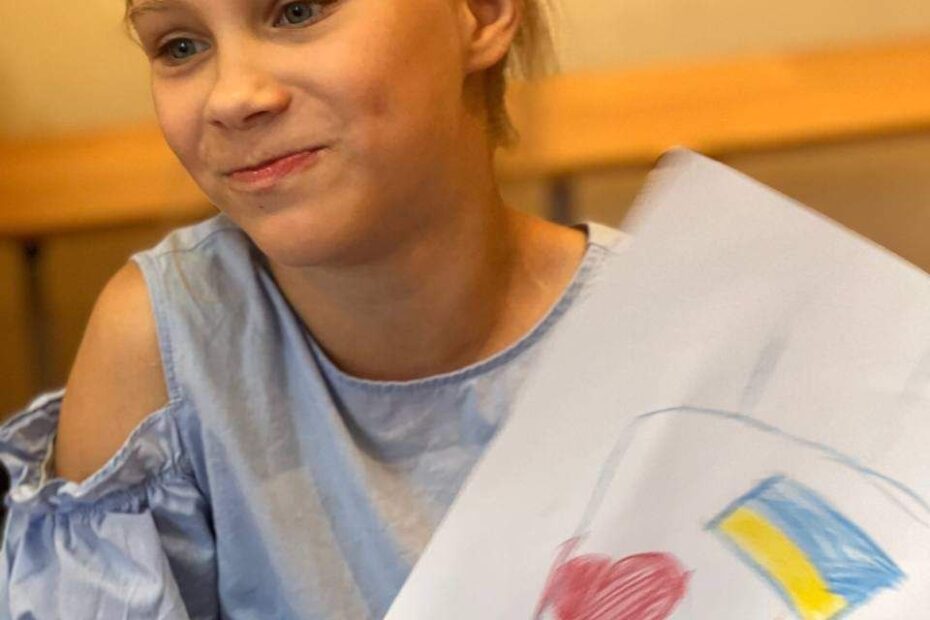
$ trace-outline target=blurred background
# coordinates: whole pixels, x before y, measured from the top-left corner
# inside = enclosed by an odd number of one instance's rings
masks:
[[[534,85],[515,85],[510,106],[525,141],[514,151],[502,154],[498,163],[508,203],[565,222],[592,220],[618,225],[658,155],[670,146],[685,145],[727,163],[884,245],[924,269],[930,269],[930,248],[924,231],[930,230],[930,3],[925,0],[781,0],[564,0],[556,19],[563,74]],[[63,386],[95,297],[109,276],[134,252],[152,245],[173,227],[209,216],[214,212],[171,157],[155,128],[148,90],[147,64],[121,27],[122,0],[84,0],[77,11],[46,0],[0,3],[0,18],[7,31],[0,44],[0,417],[24,405],[35,393]]]

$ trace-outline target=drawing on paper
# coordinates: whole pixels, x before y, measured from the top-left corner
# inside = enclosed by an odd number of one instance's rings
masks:
[[[761,591],[771,588],[772,600],[784,603],[783,611],[800,620],[835,620],[853,613],[884,591],[898,587],[907,577],[896,561],[855,521],[856,514],[844,514],[806,479],[803,467],[798,475],[782,473],[798,465],[792,460],[803,455],[848,473],[849,479],[878,490],[896,515],[922,529],[930,529],[930,503],[903,484],[826,445],[787,432],[759,420],[737,413],[691,407],[676,407],[647,413],[636,418],[619,438],[603,465],[575,532],[557,550],[533,616],[534,620],[666,620],[684,608],[691,614],[704,600],[692,580],[703,572],[701,556],[680,555],[676,547],[654,549],[635,534],[610,533],[614,526],[611,515],[642,511],[642,498],[624,491],[632,484],[640,484],[639,478],[624,482],[622,471],[639,471],[637,458],[622,467],[628,453],[644,446],[657,450],[656,437],[666,439],[671,429],[709,429],[744,453],[748,445],[767,446],[759,454],[780,456],[771,462],[763,459],[753,473],[736,471],[732,483],[746,486],[733,488],[733,502],[723,492],[698,519],[690,536],[711,536],[724,543],[726,551],[716,562],[732,557],[734,576],[745,567],[747,576],[761,577]],[[676,531],[691,531],[692,516],[672,499],[658,514]],[[641,488],[655,490],[662,486],[652,479]],[[628,520],[622,519],[615,527],[622,529]],[[698,474],[701,483],[714,484]],[[626,540],[619,548],[611,541]]]
[[[876,544],[869,536],[810,489],[784,476],[774,476],[761,482],[748,493],[734,502],[708,524],[707,528],[717,534],[746,562],[765,578],[779,593],[799,617],[805,620],[829,620],[852,611],[882,589],[894,587],[904,578],[904,573]]]
[[[614,561],[608,555],[592,554],[570,557],[581,540],[576,538],[563,544],[560,556],[544,590],[536,615],[538,619],[546,609],[551,609],[558,620],[624,619],[629,620],[665,620],[685,594],[690,573],[684,570],[677,559],[672,554],[655,552],[636,554]]]

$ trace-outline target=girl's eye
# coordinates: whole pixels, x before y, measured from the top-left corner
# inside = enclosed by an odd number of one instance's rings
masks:
[[[171,62],[177,64],[185,61],[196,54],[204,50],[207,46],[203,43],[188,37],[180,37],[171,40],[162,45],[158,52],[158,56],[165,58]]]
[[[319,0],[308,2],[290,2],[284,6],[280,16],[274,26],[293,26],[303,24],[315,15],[311,7],[326,4],[326,0]]]

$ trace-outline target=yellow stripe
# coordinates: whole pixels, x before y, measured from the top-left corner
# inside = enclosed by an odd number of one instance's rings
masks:
[[[788,594],[798,613],[805,620],[828,620],[834,617],[847,606],[845,599],[831,592],[817,569],[797,546],[780,530],[755,511],[741,506],[720,523],[719,528],[759,565],[767,571],[770,577],[779,583]]]

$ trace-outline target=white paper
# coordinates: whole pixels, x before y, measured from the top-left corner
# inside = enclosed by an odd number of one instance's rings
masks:
[[[557,327],[507,422],[471,475],[388,614],[389,620],[484,619],[608,620],[848,618],[852,620],[924,618],[930,611],[930,277],[913,265],[780,194],[716,162],[681,148],[664,155],[623,227],[632,235],[610,258],[593,290]]]

